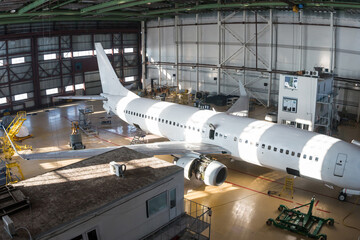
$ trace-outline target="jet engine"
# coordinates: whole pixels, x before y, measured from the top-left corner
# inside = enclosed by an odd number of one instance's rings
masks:
[[[201,155],[197,155],[186,155],[180,158],[174,158],[174,162],[176,165],[184,168],[184,177],[189,180],[194,173],[196,179],[201,180],[207,185],[218,186],[222,184],[226,180],[227,174],[227,168],[224,164]]]

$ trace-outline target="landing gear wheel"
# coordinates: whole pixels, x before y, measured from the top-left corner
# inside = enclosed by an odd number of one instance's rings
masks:
[[[322,240],[326,240],[328,238],[325,236],[321,236],[317,239]]]
[[[335,220],[331,219],[327,221],[327,223],[329,226],[333,226],[334,225],[334,221]]]
[[[338,197],[338,200],[343,201],[347,200],[346,199],[347,195],[348,194],[344,193],[341,192]]]
[[[281,211],[279,212],[283,211],[284,207],[283,206],[279,206],[278,209],[278,211]]]
[[[269,218],[266,222],[266,224],[270,226],[271,224],[272,226],[272,222]]]

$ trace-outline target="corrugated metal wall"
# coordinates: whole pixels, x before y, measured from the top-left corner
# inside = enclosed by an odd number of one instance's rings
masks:
[[[322,67],[332,69],[337,77],[337,82],[346,81],[346,87],[338,87],[338,102],[340,110],[344,108],[355,115],[359,106],[359,93],[352,81],[359,81],[360,77],[360,43],[355,39],[360,39],[360,16],[339,11],[335,13],[306,11],[298,14],[290,11],[270,10],[254,12],[250,11],[211,13],[195,15],[180,16],[177,21],[173,18],[160,19],[147,22],[147,53],[148,59],[152,64],[148,67],[147,86],[152,78],[161,80],[161,84],[171,84],[173,75],[179,65],[179,84],[181,88],[196,89],[198,80],[198,90],[228,94],[238,94],[238,81],[242,81],[253,97],[257,98],[265,104],[277,104],[279,74],[283,72],[292,72],[302,70],[311,70],[315,67]],[[176,34],[178,38],[178,64],[176,64]]]

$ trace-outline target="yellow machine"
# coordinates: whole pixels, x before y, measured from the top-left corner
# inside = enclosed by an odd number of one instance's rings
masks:
[[[21,127],[26,119],[26,112],[24,111],[19,111],[14,119],[4,132],[4,136],[1,139],[3,143],[2,149],[6,163],[6,183],[8,184],[17,182],[17,179],[14,179],[11,173],[11,169],[13,168],[17,168],[18,172],[20,175],[20,179],[23,180],[24,178],[21,168],[18,162],[12,161],[12,157],[15,153],[15,152],[29,149],[32,150],[32,146],[25,145],[21,146],[14,142],[15,137],[18,133]]]

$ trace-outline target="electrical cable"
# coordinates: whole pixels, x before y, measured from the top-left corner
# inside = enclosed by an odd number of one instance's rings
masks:
[[[25,227],[19,227],[15,229],[15,233],[16,232],[21,229],[23,229],[27,232],[29,236],[29,240],[33,240],[33,239],[29,230]]]
[[[350,215],[354,213],[354,211],[353,211],[356,206],[357,206],[360,199],[360,197],[357,197],[357,199],[351,211],[343,218],[342,223],[345,226],[349,228],[350,228],[360,231],[360,228],[346,224],[345,221]]]

